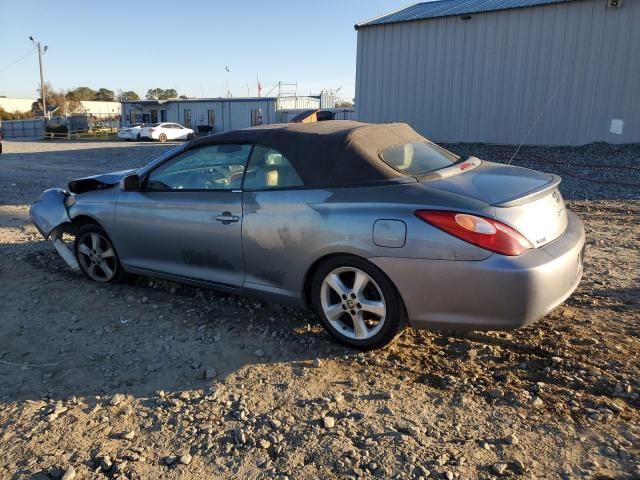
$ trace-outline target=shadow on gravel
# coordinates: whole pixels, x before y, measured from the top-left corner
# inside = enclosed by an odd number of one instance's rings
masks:
[[[28,222],[30,222],[28,213],[19,211],[6,211],[2,209],[2,205],[0,203],[0,228],[5,227],[18,227],[22,226]]]
[[[304,377],[306,369],[313,368],[313,361],[355,353],[332,341],[323,331],[312,313],[286,306],[142,277],[132,277],[129,284],[95,284],[70,269],[45,242],[0,245],[0,256],[13,260],[11,290],[0,288],[0,329],[0,402],[48,397],[63,399],[78,396],[128,394],[141,398],[155,395],[159,391],[171,392],[206,388],[249,365],[281,365],[284,379],[278,379],[278,368],[270,370],[268,383],[288,388],[285,374]]]

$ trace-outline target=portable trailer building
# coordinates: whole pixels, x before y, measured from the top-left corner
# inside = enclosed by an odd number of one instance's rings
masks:
[[[293,105],[299,105],[305,108],[319,108],[320,99],[313,97],[248,97],[243,98],[176,99],[162,100],[144,100],[123,102],[122,107],[123,124],[142,123],[175,122],[194,129],[200,125],[212,127],[212,132],[216,133],[263,124],[278,123],[277,110]]]
[[[640,142],[640,27],[640,0],[442,0],[422,3],[357,24],[356,119],[367,122],[405,121],[421,133],[439,141],[576,145],[599,141],[614,143]]]

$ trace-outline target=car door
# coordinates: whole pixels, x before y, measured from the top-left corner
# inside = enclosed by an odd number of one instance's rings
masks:
[[[189,133],[187,128],[181,125],[177,124],[174,125],[176,134],[176,139],[186,139]]]
[[[241,287],[244,277],[244,267],[242,247],[242,194],[240,189],[243,174],[252,145],[225,145],[204,145],[181,152],[165,161],[143,176],[140,191],[122,192],[116,205],[114,242],[125,267],[135,271],[156,272],[233,287]]]
[[[166,126],[166,130],[167,138],[171,140],[173,140],[178,139],[180,135],[180,131],[181,131],[178,125],[174,124],[167,124]]]
[[[170,140],[174,139],[175,135],[175,131],[172,124],[164,124],[162,128],[162,132],[166,135],[168,140]]]
[[[309,233],[323,221],[311,205],[323,202],[327,197],[322,191],[305,189],[302,180],[289,160],[278,151],[270,147],[257,144],[253,149],[245,175],[243,186],[243,242],[245,266],[245,287],[273,291],[286,295],[295,295],[297,272],[306,270],[308,266],[305,262],[309,253],[314,250],[311,246],[323,232]]]

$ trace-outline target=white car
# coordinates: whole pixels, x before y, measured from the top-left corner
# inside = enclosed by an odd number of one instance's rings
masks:
[[[117,136],[118,138],[128,140],[136,140],[140,138],[141,132],[143,127],[146,125],[142,123],[137,123],[129,126],[118,129]]]
[[[147,139],[159,140],[160,142],[164,142],[168,140],[187,140],[194,137],[194,130],[175,123],[163,122],[165,123],[156,123],[142,128],[140,138]]]

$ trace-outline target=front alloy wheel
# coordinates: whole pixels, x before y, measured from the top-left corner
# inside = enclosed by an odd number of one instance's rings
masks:
[[[122,277],[123,272],[118,259],[114,248],[106,234],[100,227],[94,225],[90,225],[81,229],[76,237],[76,244],[75,246],[78,262],[83,273],[92,280],[103,283],[113,281]]]

